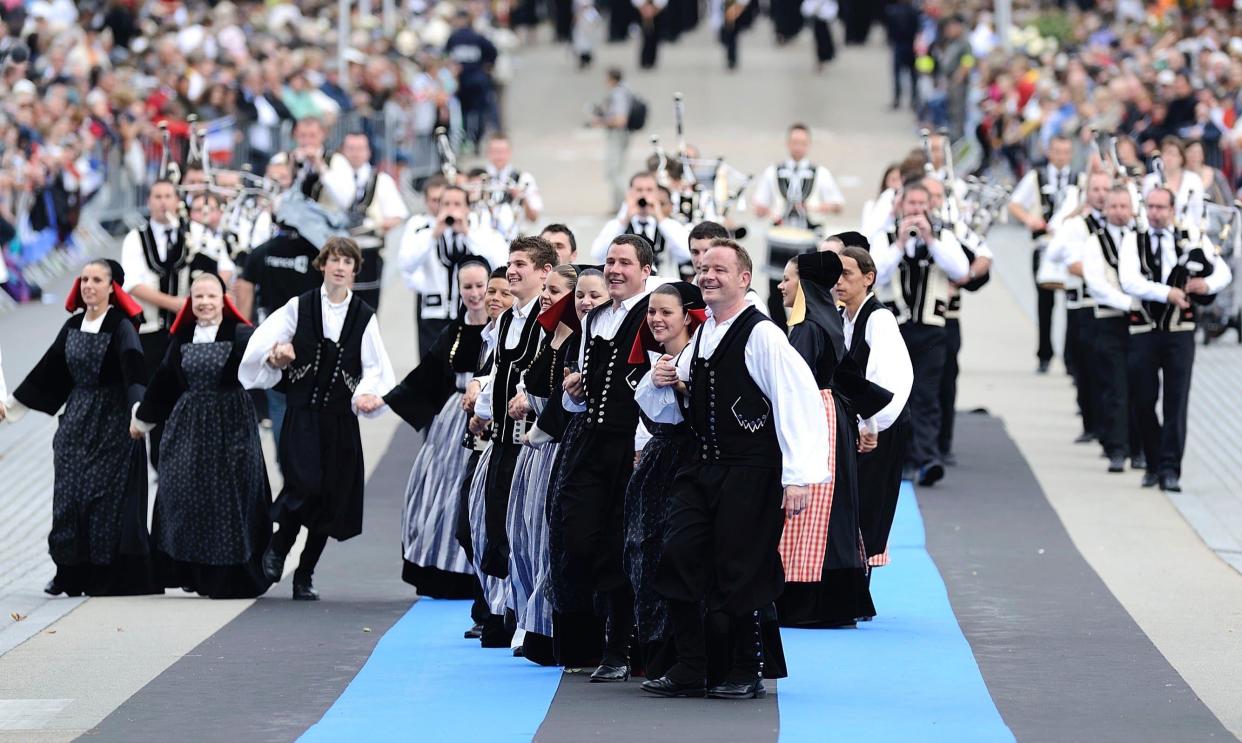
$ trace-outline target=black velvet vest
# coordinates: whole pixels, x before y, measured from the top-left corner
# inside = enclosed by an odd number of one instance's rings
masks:
[[[745,349],[750,334],[758,324],[769,320],[752,306],[748,306],[731,325],[710,358],[699,357],[699,335],[695,338],[688,390],[688,399],[680,398],[684,415],[695,435],[698,461],[740,466],[780,467],[782,456],[776,431],[771,403],[752,378],[745,364]]]
[[[289,405],[307,407],[317,411],[347,414],[352,412],[351,403],[353,394],[362,376],[361,346],[364,334],[373,312],[356,294],[352,294],[338,343],[328,339],[323,335],[322,302],[321,292],[317,289],[302,294],[299,299],[297,328],[292,342],[297,359],[285,370],[283,382]]]
[[[593,337],[591,331],[595,320],[608,305],[597,307],[586,317],[584,340],[587,344],[584,356],[583,374],[587,407],[585,424],[590,429],[631,435],[636,431],[639,418],[639,410],[634,398],[634,390],[651,365],[645,354],[641,364],[634,365],[627,362],[635,338],[646,318],[648,299],[644,298],[631,308],[612,339]]]

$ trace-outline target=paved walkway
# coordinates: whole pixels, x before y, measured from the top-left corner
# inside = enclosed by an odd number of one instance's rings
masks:
[[[985,407],[995,419],[962,422],[963,466],[937,487],[918,494],[932,563],[920,585],[943,579],[952,611],[944,626],[964,637],[990,697],[966,721],[980,722],[997,713],[1019,740],[1223,740],[1242,731],[1242,577],[1210,550],[1162,493],[1137,488],[1136,477],[1109,477],[1084,447],[1073,447],[1072,391],[1066,378],[1032,374],[1033,328],[1025,311],[1024,248],[1000,249],[999,280],[966,304],[961,408]],[[389,628],[421,615],[411,590],[397,579],[398,499],[419,440],[391,416],[363,424],[370,482],[366,532],[361,538],[329,547],[320,570],[325,601],[312,607],[289,602],[287,580],[258,601],[206,601],[182,596],[46,601],[36,592],[50,573],[44,546],[50,499],[50,418],[33,415],[18,426],[0,427],[0,566],[0,609],[27,617],[0,630],[0,741],[61,741],[85,734],[104,740],[291,740],[311,728],[359,675]],[[841,226],[851,225],[885,163],[897,159],[917,141],[907,114],[887,112],[887,58],[883,47],[849,48],[823,77],[815,77],[808,37],[777,50],[764,23],[743,41],[741,71],[725,74],[720,49],[705,30],[662,50],[658,73],[630,73],[630,82],[652,105],[651,131],[672,142],[671,94],[685,92],[689,141],[753,173],[783,154],[784,129],[793,119],[815,127],[814,158],[833,168],[852,207]],[[584,104],[602,97],[602,67],[616,62],[632,72],[636,48],[606,47],[597,70],[575,73],[565,50],[544,45],[525,51],[508,94],[509,126],[521,166],[535,170],[554,218],[568,221],[586,245],[615,205],[607,203],[602,177],[602,138],[580,127]],[[926,642],[932,627],[894,599],[882,599],[876,624],[853,633],[809,634],[810,653],[825,652],[818,671],[841,684],[832,700],[868,719],[891,721],[908,714],[869,665],[846,661],[865,639],[899,634],[912,643]],[[0,317],[0,337],[11,387],[21,379],[65,317],[57,307],[30,307]],[[1221,525],[1208,543],[1225,553],[1240,541],[1230,485],[1211,466],[1188,460],[1185,484],[1204,512],[1192,522]],[[818,680],[804,672],[777,686],[776,700],[749,708],[767,732],[753,739],[795,738],[798,720],[823,711],[796,704],[798,686]],[[379,319],[399,374],[415,362],[409,295],[391,284]],[[1193,402],[1200,407],[1209,389],[1227,390],[1234,349],[1226,344],[1203,352]],[[691,739],[722,712],[710,705],[672,706],[661,730],[671,738]],[[557,688],[540,738],[582,740],[580,722],[557,722],[556,710],[591,688],[567,687],[567,678]],[[1238,443],[1214,429],[1213,415],[1192,412],[1191,435],[1212,437],[1215,446]],[[494,739],[480,720],[465,720],[473,733],[443,739]],[[443,658],[432,656],[415,674],[449,674]],[[935,739],[935,723],[915,731],[882,739]],[[879,596],[899,582],[899,573],[876,576]],[[949,687],[937,679],[922,685],[928,699]],[[648,153],[642,136],[630,150],[634,165]],[[752,252],[762,255],[761,240],[750,238]],[[406,740],[430,733],[412,728]],[[502,657],[507,670],[524,666]]]

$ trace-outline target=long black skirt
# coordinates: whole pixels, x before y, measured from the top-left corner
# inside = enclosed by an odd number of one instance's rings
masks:
[[[147,499],[146,453],[143,443],[128,438],[129,417],[124,393],[117,387],[75,387],[70,394],[53,440],[54,467],[53,524],[48,538],[50,554],[57,568],[55,582],[69,596],[133,595],[163,592],[152,580],[146,519]],[[83,335],[83,342],[97,342],[96,337]]]
[[[270,511],[272,503],[253,405],[245,390],[192,389],[182,394],[166,422],[152,530],[153,562],[157,579],[164,587],[180,587],[213,598],[253,598],[265,592],[270,584],[262,572],[261,559],[271,537]]]

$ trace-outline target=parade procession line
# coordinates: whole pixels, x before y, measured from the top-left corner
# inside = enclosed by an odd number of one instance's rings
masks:
[[[871,588],[878,615],[873,622],[860,623],[857,630],[782,630],[782,635],[790,676],[779,683],[780,743],[866,740],[870,743],[909,741],[1000,742],[1014,739],[993,702],[976,661],[952,610],[944,582],[925,547],[924,524],[912,485],[904,481],[888,548],[893,563],[872,572]]]

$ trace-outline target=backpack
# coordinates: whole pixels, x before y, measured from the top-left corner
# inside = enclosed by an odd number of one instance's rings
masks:
[[[636,132],[645,128],[648,114],[648,107],[646,102],[641,98],[631,92],[629,109],[626,122],[626,130],[630,132]]]

